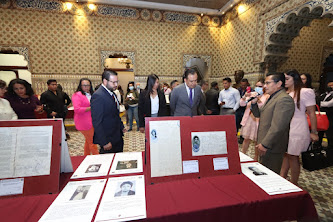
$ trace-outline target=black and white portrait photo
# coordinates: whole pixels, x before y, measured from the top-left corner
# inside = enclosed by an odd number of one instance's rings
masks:
[[[90,189],[91,185],[87,185],[85,186],[78,186],[77,188],[70,199],[71,201],[74,200],[80,200],[85,199],[85,198],[88,193],[89,189]]]
[[[126,181],[122,182],[119,182],[118,186],[119,188],[118,190],[117,188],[115,195],[114,195],[115,197],[126,196],[135,195],[135,181]]]
[[[94,165],[89,165],[85,172],[86,173],[94,173],[98,172],[101,166],[101,164],[92,164]]]

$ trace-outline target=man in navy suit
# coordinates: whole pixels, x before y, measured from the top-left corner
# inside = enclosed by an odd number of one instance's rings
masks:
[[[117,89],[118,83],[118,77],[116,72],[111,70],[105,69],[102,75],[102,83],[96,92],[92,95],[91,100],[91,108],[92,122],[94,129],[94,135],[93,142],[100,145],[100,154],[122,152],[123,150],[123,134],[126,130],[119,116],[119,101],[117,100],[117,96],[112,92]]]

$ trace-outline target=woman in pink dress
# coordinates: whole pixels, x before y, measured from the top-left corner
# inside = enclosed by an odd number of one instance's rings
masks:
[[[284,157],[280,174],[282,177],[286,178],[288,174],[289,168],[291,169],[291,177],[290,181],[296,185],[297,185],[300,172],[300,168],[299,155],[303,152],[307,150],[311,141],[318,141],[317,125],[315,111],[315,95],[313,90],[309,88],[305,88],[301,80],[299,73],[295,70],[292,70],[285,73],[286,80],[285,82],[285,86],[287,89],[287,93],[294,99],[295,103],[295,112],[290,124],[289,140],[287,153],[284,156]],[[308,113],[311,123],[311,133],[309,132],[309,128],[306,116],[306,113]]]
[[[92,85],[90,80],[86,78],[81,78],[79,84],[79,85],[76,91],[72,97],[72,101],[74,108],[74,120],[76,129],[82,133],[86,139],[84,147],[84,155],[99,154],[97,145],[93,143],[94,127],[93,129],[92,122],[90,101],[93,91]]]
[[[245,102],[250,99],[251,96],[255,96],[261,93],[263,95],[259,96],[258,102],[258,106],[260,107],[264,105],[267,100],[269,96],[268,94],[263,94],[263,91],[264,79],[261,79],[256,83],[255,92],[250,93],[246,93],[241,99],[240,102],[240,106],[246,106],[246,109],[243,116],[241,124],[242,126],[241,130],[241,134],[244,139],[242,146],[242,151],[245,155],[247,151],[250,143],[252,141],[254,141],[256,145],[257,137],[257,133],[259,122],[259,118],[254,117],[250,110],[251,106],[251,102]],[[259,150],[255,149],[255,155],[254,160],[258,161],[258,151]]]

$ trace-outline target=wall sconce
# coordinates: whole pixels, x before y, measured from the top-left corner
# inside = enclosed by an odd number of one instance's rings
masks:
[[[237,9],[238,13],[239,14],[240,14],[244,13],[247,9],[245,5],[241,4],[240,4]]]
[[[129,69],[130,69],[131,60],[127,58],[118,58],[118,63],[122,64],[126,64],[126,68]]]
[[[88,8],[93,11],[97,8],[96,7],[94,4],[88,4]]]
[[[70,11],[72,8],[73,4],[69,2],[66,2],[65,4],[64,2],[64,6],[65,10]]]

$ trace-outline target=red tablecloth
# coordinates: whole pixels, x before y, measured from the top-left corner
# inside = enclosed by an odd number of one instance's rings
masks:
[[[258,187],[244,175],[234,175],[232,176],[224,176],[182,180],[151,185],[146,183],[147,219],[144,221],[164,221],[168,222],[181,221],[201,222],[212,221],[269,221],[269,222],[290,220],[309,221],[318,221],[318,216],[312,200],[309,194],[305,191],[294,193],[270,196]],[[50,195],[43,195],[23,197],[9,198],[0,200],[0,209],[1,221],[37,221],[43,214],[58,194],[52,194]],[[71,174],[62,174],[60,187],[63,188],[69,180]],[[83,157],[72,157],[72,162],[75,170],[83,158]]]

